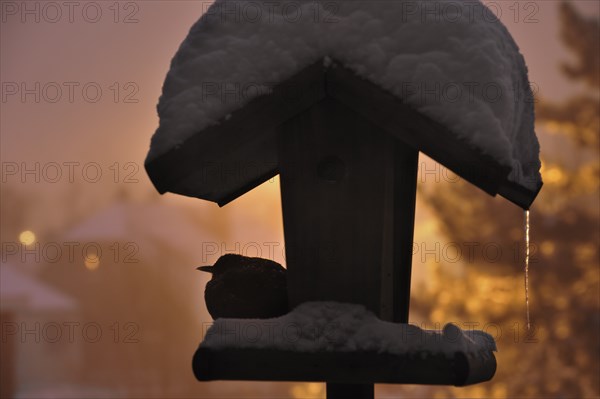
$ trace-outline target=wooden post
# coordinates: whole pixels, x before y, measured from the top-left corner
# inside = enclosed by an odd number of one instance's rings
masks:
[[[418,151],[404,145],[346,107],[330,99],[325,99],[306,112],[284,124],[280,136],[280,175],[288,276],[288,292],[291,308],[306,301],[327,300],[362,304],[386,321],[407,322],[408,318]],[[354,398],[365,399],[374,397],[374,384],[347,384],[327,383],[328,399]]]
[[[393,251],[394,255],[393,260],[393,283],[392,296],[394,312],[391,321],[398,323],[408,323],[409,319],[412,260],[417,181],[418,169],[418,151],[396,141],[394,161],[394,208],[393,231],[394,242]]]
[[[374,399],[374,384],[346,384],[326,383],[326,399]]]

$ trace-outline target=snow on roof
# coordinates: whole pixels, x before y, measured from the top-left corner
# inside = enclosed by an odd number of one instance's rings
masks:
[[[77,308],[76,301],[66,295],[47,285],[19,271],[16,266],[5,263],[0,264],[0,302],[3,306],[9,304],[19,304],[19,307],[31,310],[72,310]]]
[[[56,383],[56,384],[44,387],[26,387],[15,394],[15,399],[30,399],[34,398],[39,399],[53,399],[57,398],[66,399],[83,399],[87,398],[92,399],[111,399],[124,396],[123,394],[117,391],[108,388],[104,388],[89,386],[83,386],[71,384],[64,384]]]
[[[255,2],[216,0],[190,31],[172,61],[158,106],[160,125],[153,137],[148,159],[153,159],[181,144],[188,138],[222,119],[255,97],[270,92],[264,88],[285,80],[317,60],[333,58],[363,77],[385,89],[471,143],[503,164],[513,168],[510,179],[535,190],[541,181],[538,141],[534,131],[534,109],[524,60],[508,31],[489,9],[477,0],[437,1],[420,0],[370,1],[351,0],[299,2],[288,0],[269,2]]]
[[[104,208],[90,217],[67,233],[65,240],[97,242],[134,242],[139,248],[139,255],[149,258],[156,258],[159,250],[157,244],[163,244],[182,254],[192,252],[198,248],[203,241],[216,241],[210,234],[188,221],[180,210],[174,207],[155,204],[134,203],[120,202]]]
[[[456,352],[471,353],[495,351],[496,347],[493,337],[486,333],[476,330],[464,331],[453,324],[447,324],[442,331],[424,330],[410,324],[401,324],[382,321],[363,306],[354,304],[331,302],[308,302],[300,305],[286,315],[271,319],[217,319],[207,332],[201,347],[219,349],[235,347],[246,348],[268,348],[282,350],[309,352],[332,351],[369,351],[399,354],[422,352],[434,354],[442,353],[451,356]]]

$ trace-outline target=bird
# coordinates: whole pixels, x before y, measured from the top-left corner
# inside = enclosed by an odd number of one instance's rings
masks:
[[[288,313],[287,280],[287,270],[275,261],[256,257],[248,257],[236,254],[225,254],[219,258],[213,266],[197,266],[197,270],[212,273],[212,278],[207,282],[204,295],[207,308],[209,313],[213,319],[222,318],[241,318],[262,319],[278,317]]]

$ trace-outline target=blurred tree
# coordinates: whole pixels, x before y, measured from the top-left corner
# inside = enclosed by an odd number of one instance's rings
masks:
[[[441,184],[420,190],[421,196],[437,216],[450,242],[462,242],[461,251],[469,256],[464,275],[460,277],[448,271],[454,266],[448,262],[430,263],[430,286],[413,299],[413,308],[439,323],[460,320],[480,323],[475,328],[483,328],[489,322],[499,327],[487,331],[495,336],[499,345],[497,374],[491,382],[461,389],[443,387],[435,388],[434,397],[518,397],[537,396],[590,398],[600,396],[600,354],[599,269],[599,215],[600,95],[600,27],[598,18],[585,18],[569,2],[561,2],[560,9],[562,42],[575,55],[575,62],[562,65],[562,70],[568,78],[582,85],[581,93],[558,103],[539,97],[536,102],[537,128],[561,141],[562,158],[542,151],[542,173],[545,184],[531,212],[531,233],[533,248],[530,282],[530,292],[533,329],[528,333],[525,326],[525,298],[523,284],[523,212],[505,200],[489,197],[464,181]],[[493,258],[481,248],[492,243],[503,250],[502,256]]]

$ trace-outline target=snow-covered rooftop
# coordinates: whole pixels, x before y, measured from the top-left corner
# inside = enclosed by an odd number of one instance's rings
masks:
[[[51,287],[18,270],[17,266],[3,262],[0,266],[0,289],[1,307],[18,305],[21,309],[36,310],[75,310],[78,306],[75,300]]]
[[[219,349],[235,347],[240,348],[264,348],[293,351],[308,352],[336,351],[343,352],[368,351],[395,354],[411,354],[418,353],[441,354],[451,357],[457,352],[468,354],[477,353],[488,353],[497,349],[494,340],[489,334],[476,330],[464,331],[453,324],[447,324],[442,331],[425,330],[410,324],[401,324],[382,321],[363,306],[354,304],[333,302],[307,302],[300,305],[286,315],[271,319],[217,319],[207,332],[201,347]]]
[[[132,242],[140,248],[140,255],[148,259],[157,259],[161,250],[156,246],[161,243],[182,254],[192,254],[200,242],[216,242],[214,238],[187,219],[180,209],[173,207],[155,204],[127,202],[118,202],[99,211],[71,230],[65,236],[66,240],[98,242]]]
[[[148,159],[152,159],[182,144],[186,139],[223,119],[255,97],[269,93],[268,88],[285,80],[317,60],[333,58],[362,77],[390,92],[423,114],[444,125],[450,130],[502,164],[513,168],[510,179],[530,189],[536,190],[541,182],[538,140],[535,135],[533,102],[524,60],[508,31],[489,9],[478,1],[468,0],[445,1],[411,0],[379,1],[337,0],[253,2],[225,0],[217,0],[192,28],[172,61],[158,106],[160,125],[153,137]]]

